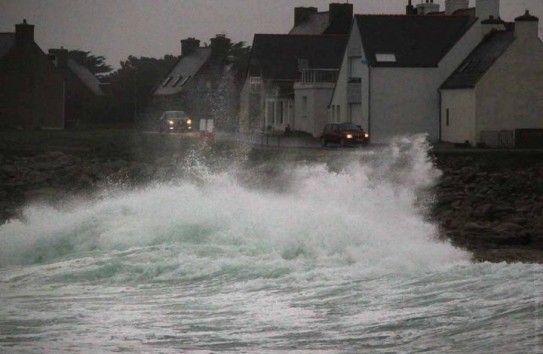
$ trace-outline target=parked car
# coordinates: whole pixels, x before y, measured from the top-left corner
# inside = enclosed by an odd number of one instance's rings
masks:
[[[188,131],[192,131],[192,121],[190,117],[183,111],[167,111],[162,114],[159,120],[159,132],[167,132]]]
[[[369,140],[369,135],[361,126],[347,122],[345,123],[333,123],[325,125],[321,137],[321,143],[324,147],[331,143],[338,144],[343,147],[349,145],[358,145],[363,146],[368,144]]]

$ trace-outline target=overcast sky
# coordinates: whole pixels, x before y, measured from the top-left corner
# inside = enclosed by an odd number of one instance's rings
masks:
[[[79,49],[105,56],[107,63],[116,68],[121,60],[125,60],[129,55],[155,57],[161,57],[167,54],[180,55],[180,40],[189,37],[201,39],[202,44],[219,33],[223,33],[236,42],[245,40],[250,46],[254,33],[287,33],[293,25],[293,8],[299,6],[315,6],[321,11],[327,11],[329,2],[343,2],[343,0],[328,1],[322,0],[0,0],[0,32],[14,32],[14,25],[25,19],[30,23],[35,25],[35,40],[45,52],[49,49],[62,46],[69,49]],[[407,0],[350,0],[354,5],[355,13],[380,13],[395,14],[404,13]],[[543,0],[501,0],[501,16],[506,20],[511,20],[528,10],[543,21]],[[540,22],[540,37],[543,37],[542,25]],[[436,0],[443,8],[444,0]],[[413,0],[414,5],[422,0]],[[470,0],[472,7],[476,0]]]

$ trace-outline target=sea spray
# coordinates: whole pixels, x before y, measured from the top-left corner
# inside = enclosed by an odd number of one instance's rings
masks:
[[[416,201],[421,192],[430,186],[439,174],[428,159],[424,136],[395,141],[389,148],[370,153],[361,152],[347,153],[332,170],[327,163],[288,163],[271,182],[283,186],[279,189],[261,188],[246,185],[244,175],[254,176],[255,171],[248,167],[240,172],[241,162],[226,166],[200,159],[192,152],[183,163],[184,175],[175,183],[150,185],[146,188],[110,194],[101,199],[83,201],[65,210],[42,205],[30,205],[24,211],[24,220],[12,222],[0,227],[1,263],[5,264],[54,262],[65,257],[77,257],[77,253],[121,251],[136,247],[167,245],[181,248],[179,258],[188,257],[202,258],[211,265],[226,259],[238,258],[248,262],[238,267],[249,267],[263,262],[262,268],[268,267],[268,262],[288,263],[300,258],[311,264],[348,265],[368,271],[372,269],[395,271],[432,268],[467,259],[465,253],[436,240],[437,228],[425,219]],[[265,175],[260,175],[263,185],[270,182]]]
[[[431,198],[431,187],[439,174],[427,156],[427,147],[423,137],[396,140],[391,146],[372,150],[319,150],[319,158],[304,162],[275,158],[268,161],[222,160],[210,150],[195,152],[189,160],[181,161],[178,179],[131,190],[123,189],[102,194],[99,198],[54,208],[47,205],[29,205],[24,211],[24,219],[0,226],[0,351],[29,353],[86,351],[91,352],[313,352],[449,352],[454,353],[541,352],[542,267],[538,265],[470,263],[466,253],[436,240],[437,228],[425,218],[426,198]]]

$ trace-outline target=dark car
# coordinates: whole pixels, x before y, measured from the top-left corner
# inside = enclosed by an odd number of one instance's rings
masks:
[[[369,138],[369,134],[362,129],[361,126],[351,123],[333,123],[325,125],[321,138],[321,142],[322,146],[326,146],[331,143],[341,145],[339,146],[356,145],[363,146],[368,144]]]
[[[192,121],[190,117],[183,111],[167,111],[162,114],[159,120],[159,132],[169,132],[188,131],[192,131]]]

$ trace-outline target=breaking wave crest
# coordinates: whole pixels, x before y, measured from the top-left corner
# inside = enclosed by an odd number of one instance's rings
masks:
[[[192,156],[192,161],[185,161],[185,168],[191,171],[177,181],[121,192],[110,191],[105,197],[54,207],[47,205],[30,205],[25,208],[23,220],[10,222],[0,227],[0,266],[31,264],[38,266],[62,265],[62,277],[81,279],[123,278],[130,279],[179,279],[209,276],[275,277],[291,274],[314,276],[317,269],[323,277],[362,273],[426,272],[467,262],[469,255],[437,239],[438,228],[424,217],[431,199],[431,187],[440,173],[428,158],[427,147],[424,137],[398,139],[386,149],[370,151],[350,151],[338,159],[339,153],[332,159],[314,162],[291,162],[267,161],[259,165],[237,161],[235,167],[213,168]],[[50,276],[58,276],[58,270],[50,270]]]

